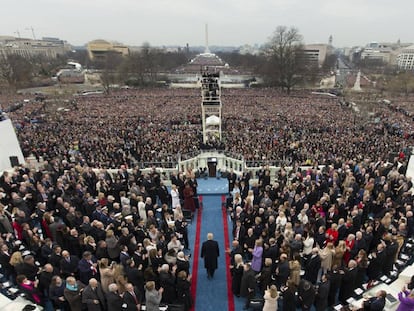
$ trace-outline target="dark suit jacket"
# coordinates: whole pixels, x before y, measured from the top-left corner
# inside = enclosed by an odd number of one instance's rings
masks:
[[[384,309],[386,301],[385,302],[385,298],[379,297],[380,298],[374,297],[373,297],[369,299],[369,301],[364,303],[364,310],[375,311],[381,311]]]
[[[78,266],[80,277],[80,281],[85,284],[88,284],[90,279],[94,277],[97,277],[97,273],[94,274],[92,269],[91,268],[91,264],[87,261],[85,259],[81,259],[78,264]],[[93,258],[92,261],[93,262],[95,263],[96,261],[97,260]]]
[[[218,244],[216,241],[212,240],[206,240],[202,245],[201,253],[201,257],[204,258],[204,265],[206,269],[217,269],[218,264],[217,263],[217,259],[219,256],[219,249]]]
[[[118,294],[113,292],[108,292],[110,293],[106,294],[107,304],[107,311],[120,311],[124,302],[122,298]],[[136,308],[135,309],[136,311]]]
[[[11,256],[6,254],[2,252],[0,252],[0,263],[2,267],[3,272],[5,275],[9,275],[13,273],[14,269],[10,264],[9,262]]]
[[[26,263],[21,263],[16,266],[15,269],[17,275],[22,274],[26,276],[29,280],[34,281],[38,271],[38,269],[35,265],[31,265]]]
[[[288,280],[290,273],[289,263],[288,260],[283,261],[285,262],[279,262],[278,267],[277,265],[278,270],[277,279],[276,277],[277,283],[277,284],[280,288],[281,285],[285,285],[287,280]]]
[[[87,305],[88,311],[105,311],[107,307],[106,301],[105,299],[105,295],[100,285],[99,284],[97,288],[94,292],[91,287],[87,285],[82,293],[82,302]],[[93,300],[98,300],[101,302],[98,304],[94,304]]]
[[[283,292],[283,299],[282,301],[283,311],[296,311],[296,300],[295,291],[292,289],[291,291],[290,289]]]
[[[251,268],[247,271],[243,271],[242,279],[241,280],[240,295],[243,297],[250,297],[251,294],[254,298],[254,290],[256,287],[256,282],[255,273]],[[250,293],[248,289],[253,289],[253,295]]]
[[[316,311],[323,311],[327,308],[328,304],[328,297],[330,289],[330,282],[328,281],[325,282],[320,284],[318,288],[315,300],[315,305]]]
[[[63,258],[60,262],[60,270],[62,274],[63,277],[65,278],[73,274],[77,274],[78,270],[79,258],[76,257],[71,255],[70,258],[70,262],[67,262],[66,259]]]
[[[303,289],[307,281],[305,280],[301,280],[298,290],[298,297],[302,305],[308,307],[306,308],[310,308],[314,302],[315,298],[315,290],[312,284],[308,290]]]
[[[126,303],[127,307],[128,308],[124,309],[122,310],[131,311],[137,311],[137,305],[136,301],[137,300],[138,304],[141,304],[142,297],[141,294],[137,288],[134,288],[134,291],[136,298],[136,300],[129,292],[125,292],[123,297],[124,299],[124,303]]]
[[[368,268],[368,277],[372,280],[379,278],[382,274],[383,266],[385,262],[386,255],[385,251],[383,251],[379,253],[378,252],[376,258],[372,258],[370,261]]]
[[[355,240],[355,242],[354,246],[350,252],[351,256],[351,258],[355,258],[359,251],[359,250],[364,249],[366,251],[367,251],[367,247],[366,242],[363,237],[361,240]]]
[[[321,260],[319,256],[317,255],[314,257],[309,259],[306,265],[305,270],[305,274],[304,278],[309,281],[313,284],[315,284],[317,280],[317,275],[319,270],[321,266]]]
[[[127,265],[126,261],[131,258],[129,255],[130,254],[120,253],[120,259],[121,265],[122,263],[124,267]]]
[[[355,288],[355,283],[358,271],[358,270],[359,269],[355,268],[351,270],[346,270],[342,278],[339,294],[339,301],[345,304],[347,299],[353,295],[353,292]]]

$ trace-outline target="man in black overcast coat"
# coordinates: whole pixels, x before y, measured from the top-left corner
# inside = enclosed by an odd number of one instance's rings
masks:
[[[207,275],[208,279],[209,279],[214,277],[214,273],[217,268],[218,265],[217,260],[219,256],[219,249],[217,241],[213,241],[213,234],[208,232],[207,237],[207,241],[205,241],[202,245],[201,253],[201,257],[204,258],[204,265],[207,271]]]

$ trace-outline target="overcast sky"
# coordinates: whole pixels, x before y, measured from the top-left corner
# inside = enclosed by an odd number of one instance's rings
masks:
[[[75,45],[82,45],[93,39],[115,40],[130,45],[140,45],[146,41],[155,46],[166,45],[204,45],[204,24],[208,23],[210,45],[226,45],[237,46],[245,44],[264,44],[278,25],[297,26],[306,43],[327,43],[331,33],[335,47],[363,45],[371,41],[388,42],[414,42],[414,20],[412,16],[414,9],[414,0],[223,0],[44,0],[0,0],[0,35],[8,35],[17,36],[16,31],[20,32],[21,37],[32,37],[32,32],[27,28],[33,27],[36,37],[59,37]]]

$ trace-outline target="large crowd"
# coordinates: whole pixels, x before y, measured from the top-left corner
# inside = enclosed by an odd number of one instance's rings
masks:
[[[148,89],[118,91],[108,95],[94,95],[73,97],[53,103],[28,103],[21,109],[9,113],[18,130],[18,134],[25,157],[31,154],[48,159],[57,157],[70,161],[81,161],[93,167],[116,168],[122,165],[147,167],[153,164],[159,167],[175,167],[179,158],[203,148],[202,141],[200,91],[192,89]],[[369,154],[373,158],[389,159],[390,155],[412,146],[414,130],[411,113],[400,113],[402,103],[396,108],[379,102],[371,115],[357,113],[341,99],[320,95],[300,92],[290,97],[271,89],[246,89],[240,90],[224,89],[222,97],[223,108],[222,127],[223,143],[216,147],[243,156],[250,166],[260,166],[266,163],[284,165],[315,163],[326,164],[338,157],[351,158]]]
[[[259,181],[249,188],[249,174],[240,178],[231,172],[227,175],[231,196],[227,203],[233,222],[233,239],[232,248],[228,250],[232,260],[233,294],[246,298],[246,310],[257,294],[263,294],[266,302],[273,305],[278,298],[277,290],[270,297],[272,285],[283,295],[282,311],[291,311],[299,307],[303,310],[309,310],[314,306],[317,311],[322,311],[332,307],[339,302],[344,306],[348,305],[348,299],[355,296],[354,290],[365,285],[363,291],[370,288],[384,276],[396,279],[398,268],[395,264],[401,250],[414,233],[412,181],[404,176],[405,168],[400,165],[401,157],[393,163],[345,160],[338,159],[331,165],[321,168],[315,167],[304,170],[298,168],[288,172],[282,168],[278,172],[274,182],[269,170],[265,168],[259,173]],[[384,310],[386,293],[382,291],[366,302],[366,310]],[[411,292],[407,302],[414,306],[414,292]],[[414,282],[407,286],[413,290]]]
[[[129,173],[123,164],[116,175],[112,177],[105,169],[96,174],[92,169],[65,162],[51,161],[36,171],[21,167],[12,172],[4,172],[0,179],[0,251],[0,263],[4,280],[16,285],[32,302],[44,306],[46,310],[140,310],[144,301],[147,310],[157,310],[160,304],[177,304],[187,311],[192,305],[190,290],[191,282],[187,223],[181,207],[195,211],[194,199],[197,185],[195,176],[171,175],[176,185],[169,191],[163,184],[163,178],[154,170],[144,175],[138,170]],[[174,200],[176,205],[174,209],[170,208]]]
[[[180,154],[195,152],[200,148],[201,112],[199,90],[146,89],[121,91],[105,96],[79,96],[57,104],[47,102],[30,102],[8,113],[14,124],[25,156],[32,154],[45,161],[38,170],[21,166],[0,176],[0,262],[4,277],[23,291],[29,299],[51,310],[138,310],[145,301],[146,310],[157,310],[159,304],[180,304],[188,311],[192,306],[187,222],[182,212],[197,208],[197,181],[192,172],[178,172],[171,175],[171,190],[164,185],[166,177],[153,168],[150,173],[142,173],[140,168],[149,166],[174,167]],[[246,309],[257,295],[265,298],[265,307],[276,302],[281,291],[283,310],[309,310],[314,304],[317,311],[325,310],[339,301],[344,304],[363,283],[371,284],[383,274],[390,276],[399,253],[414,232],[412,181],[405,174],[413,140],[412,116],[388,104],[379,104],[371,117],[359,116],[350,105],[340,99],[303,93],[288,97],[270,89],[227,90],[222,93],[224,149],[241,155],[254,166],[274,162],[293,166],[290,170],[283,166],[274,174],[264,165],[256,177],[247,172],[238,175],[230,171],[225,174],[229,182],[228,210],[233,220],[233,242],[230,250],[233,293],[246,298]],[[382,291],[370,301],[374,305],[385,299]],[[107,168],[118,168],[117,174],[111,175]],[[309,169],[300,170],[302,164],[309,164]]]

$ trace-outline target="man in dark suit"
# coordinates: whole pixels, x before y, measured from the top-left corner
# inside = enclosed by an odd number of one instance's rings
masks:
[[[269,247],[267,250],[266,247],[263,254],[263,258],[271,258],[272,260],[272,270],[273,272],[276,267],[276,260],[278,259],[279,255],[279,248],[276,242],[275,238],[270,238],[269,241]]]
[[[328,299],[330,288],[330,282],[325,274],[323,276],[322,274],[321,282],[318,287],[315,299],[315,305],[316,311],[325,311],[328,306]]]
[[[338,241],[343,240],[345,240],[348,235],[348,229],[343,218],[340,218],[338,221],[338,229],[337,227],[338,233]]]
[[[230,257],[230,262],[233,267],[235,264],[235,255],[238,254],[242,255],[243,257],[243,250],[238,241],[237,240],[233,240],[232,244],[232,248],[225,251],[227,252]]]
[[[62,248],[58,245],[57,244],[53,246],[53,251],[49,258],[48,262],[54,266],[55,268],[59,269],[61,258],[62,260],[62,254],[61,256]]]
[[[352,296],[355,288],[355,283],[358,271],[356,261],[352,260],[350,260],[348,264],[348,269],[345,270],[343,275],[339,292],[339,301],[343,304],[347,304],[346,300]]]
[[[97,266],[96,260],[89,251],[85,251],[83,254],[83,258],[79,261],[78,268],[80,276],[80,281],[85,284],[87,284],[91,278],[95,278],[98,277]]]
[[[284,252],[280,256],[280,260],[275,270],[275,283],[278,289],[285,285],[289,277],[290,273],[289,264],[287,256]]]
[[[217,268],[218,265],[217,260],[219,256],[219,249],[217,241],[213,241],[213,234],[208,232],[207,237],[207,241],[205,241],[202,245],[201,254],[201,258],[204,258],[204,265],[207,271],[207,275],[208,279],[212,278],[214,277],[214,273]]]
[[[234,172],[232,168],[227,176],[228,182],[229,193],[231,193],[233,191],[235,182],[236,182],[237,176]]]
[[[315,290],[312,284],[308,281],[304,279],[300,281],[298,289],[298,298],[300,302],[303,311],[307,311],[310,310],[314,302],[315,298]]]
[[[240,294],[241,296],[246,298],[246,302],[244,307],[243,310],[247,310],[250,306],[250,302],[255,296],[256,280],[255,276],[255,272],[251,269],[251,265],[248,263],[244,265],[244,269],[241,281],[240,290]]]
[[[371,298],[363,303],[364,311],[381,311],[384,309],[386,302],[386,295],[387,295],[386,291],[383,290],[379,290],[376,294],[376,296]]]
[[[124,308],[123,307],[124,301],[122,297],[118,294],[118,289],[116,283],[109,284],[108,289],[109,292],[106,294],[107,306],[107,311],[119,311]]]
[[[236,219],[236,224],[233,230],[233,239],[239,241],[240,246],[241,245],[244,245],[245,236],[246,234],[246,230],[239,219],[237,221]]]
[[[88,283],[89,283],[89,285],[85,287],[85,288],[82,293],[82,303],[86,304],[87,308],[88,311],[106,311],[107,307],[107,306],[104,293],[101,286],[95,278],[91,278]]]
[[[66,250],[62,252],[62,257],[63,257],[60,262],[60,270],[63,278],[67,278],[69,276],[75,276],[78,274],[78,270],[79,258],[70,254],[70,253]]]
[[[11,256],[9,252],[9,249],[6,243],[1,246],[0,255],[0,262],[2,269],[2,271],[6,278],[7,279],[9,280],[13,273],[13,268],[10,264],[10,258]]]
[[[386,255],[385,260],[383,267],[383,274],[389,275],[389,274],[392,270],[393,265],[395,261],[397,252],[398,252],[399,245],[398,245],[396,237],[392,237],[391,240],[387,246],[385,250]]]
[[[368,276],[370,280],[375,280],[379,278],[382,274],[382,272],[386,257],[386,254],[384,250],[384,246],[381,242],[377,247],[377,251],[372,253],[371,255],[372,257],[369,264],[367,272]]]
[[[335,302],[337,293],[341,285],[342,277],[343,275],[336,265],[332,266],[332,270],[328,272],[329,281],[330,283],[330,287],[328,297],[328,306],[331,307]]]
[[[130,283],[126,283],[126,290],[124,293],[123,300],[124,298],[124,303],[126,304],[126,308],[123,310],[130,311],[135,311],[140,310],[142,296],[139,290]]]
[[[321,260],[319,256],[318,249],[319,248],[315,248],[312,250],[312,254],[308,261],[307,261],[305,269],[305,274],[304,278],[313,284],[316,284],[318,272],[321,266]]]
[[[120,263],[125,267],[127,266],[127,260],[129,260],[131,258],[128,252],[128,246],[124,245],[121,245],[120,259]]]
[[[17,275],[22,274],[26,276],[29,280],[34,281],[39,271],[39,269],[35,264],[35,260],[33,256],[32,255],[29,255],[25,256],[22,263],[15,266],[15,270]]]
[[[366,251],[367,251],[367,247],[366,242],[361,231],[357,231],[356,234],[355,243],[350,253],[352,259],[356,257],[359,251],[362,249]]]

